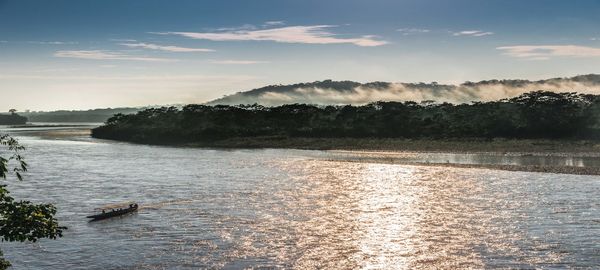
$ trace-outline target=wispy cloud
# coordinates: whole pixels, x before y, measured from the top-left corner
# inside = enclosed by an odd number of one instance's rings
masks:
[[[26,43],[32,44],[49,45],[71,45],[78,44],[78,42],[68,41],[64,42],[66,41],[29,41]]]
[[[26,74],[0,74],[0,79],[20,79],[43,80],[52,80],[57,81],[70,80],[87,81],[91,80],[106,81],[138,81],[161,82],[167,81],[182,82],[196,81],[201,82],[209,80],[236,80],[240,81],[257,79],[259,77],[248,75],[195,75],[191,74],[181,75],[151,75],[129,76],[111,76],[89,75],[80,74],[76,75],[68,75],[64,76],[50,75]]]
[[[211,60],[208,62],[215,64],[235,65],[243,65],[258,64],[269,63],[268,61],[264,61],[248,60]]]
[[[135,42],[138,40],[132,39],[109,39],[110,41],[119,42]]]
[[[132,48],[142,48],[146,49],[159,50],[173,52],[211,52],[216,51],[212,49],[200,48],[190,48],[174,46],[165,46],[153,44],[143,43],[123,43],[119,45],[121,45],[126,46]]]
[[[386,45],[386,41],[376,39],[375,36],[369,35],[353,38],[343,38],[327,30],[337,26],[329,25],[315,25],[313,26],[292,26],[259,30],[240,30],[217,32],[167,32],[158,34],[167,34],[178,35],[194,39],[200,39],[216,41],[271,41],[283,43],[323,44],[351,44],[368,47]]]
[[[285,25],[285,22],[283,21],[267,21],[262,25],[266,27],[269,26],[276,26]]]
[[[414,28],[402,28],[395,30],[402,33],[402,35],[406,35],[421,34],[428,33],[432,31],[428,29]]]
[[[498,50],[504,51],[504,54],[512,57],[523,58],[533,60],[545,60],[554,57],[600,57],[600,48],[572,45],[521,45],[517,46],[511,46],[497,47]]]
[[[495,34],[493,32],[489,32],[478,30],[464,30],[466,31],[454,32],[451,34],[454,36],[465,36],[478,37],[491,35]]]
[[[250,30],[254,30],[258,28],[254,25],[250,24],[244,24],[244,25],[232,27],[222,27],[214,29],[214,30],[219,31],[235,31]]]
[[[169,62],[176,61],[175,59],[159,58],[150,57],[144,56],[138,56],[130,55],[119,52],[99,50],[62,50],[54,53],[54,57],[75,58],[81,59],[100,60],[126,60],[137,61],[160,62]]]

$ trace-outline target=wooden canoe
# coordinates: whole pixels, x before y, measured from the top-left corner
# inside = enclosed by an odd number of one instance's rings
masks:
[[[90,221],[96,221],[124,215],[130,213],[134,212],[138,210],[138,205],[136,204],[132,204],[132,205],[126,208],[121,208],[108,210],[103,210],[103,213],[88,216],[85,218],[89,218],[93,219]]]

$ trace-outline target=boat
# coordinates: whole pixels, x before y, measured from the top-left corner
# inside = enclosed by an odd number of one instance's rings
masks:
[[[130,203],[128,207],[118,207],[118,205],[107,206],[102,208],[98,209],[103,211],[102,212],[98,214],[87,216],[85,217],[92,219],[89,221],[96,221],[110,218],[120,216],[137,211],[139,207],[137,203]]]

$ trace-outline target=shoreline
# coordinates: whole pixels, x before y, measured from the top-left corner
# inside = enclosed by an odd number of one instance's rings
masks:
[[[500,170],[504,171],[525,172],[548,173],[559,174],[582,175],[589,175],[591,176],[600,175],[600,167],[585,167],[563,166],[552,166],[530,165],[513,165],[491,164],[471,164],[449,163],[436,163],[414,162],[391,161],[379,160],[375,161],[363,160],[354,160],[332,159],[336,161],[351,162],[362,162],[369,163],[369,162],[386,164],[418,166],[439,167],[460,168],[481,169]]]
[[[585,157],[600,158],[600,141],[580,140],[517,139],[449,139],[445,140],[425,139],[354,138],[299,138],[277,137],[245,137],[241,138],[232,138],[216,141],[179,144],[148,144],[155,145],[182,147],[223,149],[287,149],[333,151],[347,151],[380,154],[387,154],[401,152],[430,153],[483,154],[509,156],[537,156],[560,157]],[[472,164],[447,163],[406,162],[399,160],[387,160],[383,159],[373,160],[354,160],[334,159],[338,161],[355,162],[371,162],[418,166],[436,166],[460,168],[489,169],[498,170],[566,174],[585,175],[600,175],[600,167],[551,166],[535,165]]]
[[[245,137],[243,138],[233,138],[215,141],[178,144],[173,145],[188,147],[203,147],[233,149],[274,148],[308,150],[324,150],[390,152],[418,152],[441,153],[494,153],[506,155],[540,155],[578,157],[583,156],[600,157],[600,141],[580,140],[517,139],[463,139],[459,140],[413,139],[363,138],[298,138],[276,137]]]

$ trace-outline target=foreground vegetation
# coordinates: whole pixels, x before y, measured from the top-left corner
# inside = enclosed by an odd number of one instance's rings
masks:
[[[295,104],[272,107],[253,105],[225,106],[187,105],[180,110],[174,107],[166,107],[144,110],[132,115],[118,114],[108,119],[106,124],[91,131],[93,137],[154,144],[194,144],[208,146],[235,139],[239,141],[243,138],[274,138],[273,142],[290,138],[362,138],[382,139],[386,138],[447,140],[452,139],[466,140],[499,138],[518,139],[582,139],[595,140],[600,138],[599,118],[600,112],[600,96],[571,93],[559,93],[536,91],[513,98],[490,102],[480,102],[456,105],[447,103],[438,104],[431,102],[378,102],[362,106],[317,106],[302,104]]]
[[[465,153],[487,152],[510,153],[536,153],[558,155],[562,153],[582,155],[600,155],[600,141],[592,140],[559,140],[537,139],[482,139],[478,138],[460,139],[413,139],[391,138],[296,138],[277,136],[259,137],[237,137],[214,141],[204,141],[185,144],[183,146],[225,148],[273,148],[315,150],[353,150],[376,151],[450,152]]]
[[[34,242],[42,238],[46,238],[55,239],[62,236],[63,231],[67,227],[59,226],[55,215],[57,210],[53,204],[36,204],[29,201],[16,201],[10,194],[6,185],[0,183],[0,237],[2,241],[17,242],[33,241]],[[7,135],[0,134],[0,179],[5,180],[9,175],[13,174],[18,180],[22,180],[22,173],[27,171],[28,164],[24,160],[20,152],[25,149],[18,141]],[[12,264],[3,258],[3,255],[0,249],[0,270],[6,269]]]

